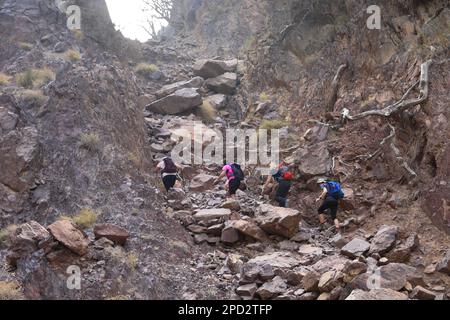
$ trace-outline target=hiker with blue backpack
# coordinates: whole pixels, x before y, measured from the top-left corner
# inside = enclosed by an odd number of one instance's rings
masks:
[[[317,182],[320,186],[322,190],[322,193],[319,198],[316,199],[316,202],[323,200],[322,205],[318,208],[319,218],[320,224],[322,225],[326,222],[325,211],[329,209],[332,218],[337,231],[341,228],[337,217],[338,203],[339,199],[343,199],[344,195],[340,183],[335,181],[327,180],[329,179],[320,178]]]
[[[215,180],[215,185],[226,176],[227,180],[225,187],[228,191],[228,197],[234,199],[236,192],[240,187],[241,183],[244,179],[244,174],[242,170],[240,165],[236,163],[230,164],[225,164],[222,169],[220,176]]]

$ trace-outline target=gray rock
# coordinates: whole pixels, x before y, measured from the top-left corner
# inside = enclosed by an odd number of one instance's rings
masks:
[[[204,79],[200,77],[195,77],[190,80],[186,81],[182,81],[167,85],[163,86],[161,89],[156,92],[156,97],[159,99],[172,94],[181,89],[188,88],[199,88],[203,87]]]
[[[219,110],[223,109],[226,105],[227,103],[227,99],[226,95],[222,94],[216,94],[209,96],[203,100],[205,101],[205,102],[210,104],[215,110]]]
[[[230,67],[224,61],[207,59],[197,60],[193,67],[193,71],[195,75],[199,76],[205,79],[212,78],[216,77],[223,74],[229,70],[230,70]]]
[[[239,233],[236,229],[229,225],[226,225],[222,231],[221,236],[221,241],[224,243],[228,244],[232,244],[238,242],[240,239]]]
[[[370,244],[364,240],[358,238],[354,238],[341,249],[341,253],[351,258],[355,258],[361,255],[362,255],[368,251],[370,247]]]
[[[68,47],[68,44],[65,42],[59,42],[57,43],[56,43],[53,50],[54,50],[54,52],[58,53],[62,53],[66,51]]]
[[[256,293],[262,300],[266,300],[274,298],[281,294],[287,290],[287,285],[284,280],[280,277],[276,275],[271,281],[264,283],[261,287],[257,289]]]
[[[398,231],[398,226],[382,226],[378,231],[372,240],[370,245],[369,254],[378,253],[381,255],[391,250],[395,244]]]
[[[237,85],[237,74],[233,73],[226,73],[224,74],[211,79],[206,80],[206,86],[210,89],[218,93],[229,95],[231,95],[235,93]]]
[[[202,210],[197,210],[193,217],[197,221],[208,221],[216,219],[221,219],[228,220],[232,212],[228,209],[200,209]]]
[[[326,145],[322,144],[318,144],[311,147],[308,147],[297,150],[293,155],[293,158],[299,163],[298,166],[300,173],[305,179],[310,178],[314,176],[326,175],[331,169],[332,165],[332,159]]]
[[[299,211],[293,209],[278,207],[266,204],[262,204],[259,208],[259,213],[256,219],[257,222],[262,229],[268,233],[282,236],[287,238],[291,238],[293,236],[297,233],[299,229],[300,215]]]
[[[352,291],[350,295],[345,300],[406,300],[409,298],[405,294],[395,291],[391,289],[375,289],[368,292],[358,289]]]
[[[258,288],[256,284],[254,283],[250,284],[249,284],[241,286],[236,289],[236,293],[241,296],[252,297],[253,297]]]
[[[186,111],[191,110],[201,105],[203,102],[201,95],[193,88],[185,88],[179,90],[174,93],[156,101],[146,106],[146,111],[151,112],[169,115],[172,115],[182,113]]]
[[[421,286],[416,286],[411,293],[410,296],[412,299],[425,300],[435,300],[437,296],[433,291],[426,289]]]
[[[191,179],[190,185],[189,187],[191,191],[200,192],[201,192],[212,189],[214,185],[214,180],[215,182],[216,177],[210,175],[204,174],[199,174]]]
[[[446,273],[444,274],[450,275],[450,250],[448,250],[445,256],[439,263],[436,268],[436,270],[442,273]]]
[[[320,274],[314,271],[309,271],[311,272],[306,273],[302,280],[302,286],[304,290],[309,291],[318,291],[318,286],[320,278]]]

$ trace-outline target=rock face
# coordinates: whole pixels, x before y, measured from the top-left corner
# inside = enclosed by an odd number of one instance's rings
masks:
[[[257,222],[262,229],[268,233],[282,236],[287,238],[291,238],[293,236],[298,232],[299,228],[300,216],[299,211],[293,209],[271,206],[273,205],[262,204],[259,209],[259,213],[256,219]]]
[[[55,239],[72,251],[77,254],[81,256],[86,254],[88,250],[89,241],[88,240],[81,231],[76,228],[71,221],[67,220],[61,220],[55,222],[48,227],[48,229]]]
[[[370,245],[369,254],[376,253],[383,254],[387,252],[392,249],[395,244],[397,236],[398,230],[398,226],[382,226],[378,231],[372,240]]]
[[[369,243],[363,240],[358,238],[354,238],[341,249],[341,253],[351,258],[355,258],[362,255],[368,251],[370,247]]]
[[[405,294],[389,289],[375,289],[368,292],[359,289],[352,291],[352,293],[345,300],[408,300],[408,298]]]
[[[191,191],[199,192],[203,192],[204,191],[209,190],[213,187],[216,177],[210,175],[204,174],[200,174],[192,178],[189,189],[190,188]]]
[[[216,219],[223,219],[228,220],[231,214],[231,210],[227,209],[201,209],[203,210],[198,210],[193,216],[196,221],[208,221]]]
[[[163,86],[161,89],[156,92],[156,97],[159,99],[165,98],[164,97],[172,94],[181,89],[188,88],[201,88],[203,85],[204,79],[200,77],[195,77],[190,80],[186,81],[182,81],[167,85]]]
[[[203,60],[199,60],[194,64],[193,68],[194,74],[201,77],[205,79],[214,78],[219,76],[227,72],[232,70],[232,66],[231,66],[224,61],[216,60],[205,59]]]
[[[112,241],[117,244],[122,245],[124,245],[126,241],[129,237],[130,236],[129,232],[125,229],[121,227],[111,224],[99,224],[94,226],[94,232],[96,239],[98,239],[104,237]]]
[[[402,263],[408,261],[412,251],[414,251],[419,245],[419,240],[418,235],[414,233],[407,238],[405,242],[400,245],[401,246],[396,247],[386,254],[386,256],[390,262],[395,262]]]
[[[212,79],[208,79],[206,82],[206,86],[210,89],[218,93],[229,95],[233,95],[235,91],[237,86],[237,74],[228,72]]]
[[[146,108],[147,111],[156,113],[168,115],[172,115],[182,113],[195,108],[201,105],[203,101],[201,96],[196,89],[192,88],[184,88],[177,91],[173,93],[148,105]]]

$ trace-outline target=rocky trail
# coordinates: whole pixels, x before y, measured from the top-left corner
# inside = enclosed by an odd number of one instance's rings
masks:
[[[105,1],[73,0],[83,9],[83,30],[69,31],[64,15],[46,0],[0,1],[0,253],[0,299],[203,299],[368,300],[391,299],[450,300],[449,173],[449,36],[450,12],[445,1],[383,1],[383,32],[366,29],[365,3],[351,0],[343,2],[290,0],[276,5],[266,0],[221,1],[215,0],[175,0],[170,24],[158,40],[141,43],[124,38],[113,26]],[[245,166],[246,190],[238,190],[236,200],[227,199],[223,183],[213,184],[222,167],[195,156],[182,164],[181,184],[166,194],[154,166],[180,146],[180,141],[190,142],[182,150],[206,149],[214,132],[224,133],[228,130],[278,129],[280,134],[280,157],[293,165],[294,180],[287,208],[281,208],[260,191],[266,177],[258,166]],[[346,196],[339,205],[338,218],[342,226],[339,234],[330,223],[320,228],[317,215],[318,177],[339,178]],[[201,128],[203,137],[193,134]]]
[[[223,185],[214,185],[214,181],[221,169],[220,165],[194,166],[186,165],[183,171],[183,186],[170,190],[167,195],[163,195],[167,205],[165,211],[168,216],[183,225],[193,238],[194,243],[205,248],[206,254],[200,256],[194,264],[196,269],[202,271],[211,270],[222,283],[224,289],[229,291],[232,298],[248,300],[255,299],[311,300],[366,299],[391,299],[396,300],[417,299],[448,300],[448,256],[443,260],[425,264],[423,244],[418,234],[401,228],[394,222],[400,218],[391,211],[392,216],[387,222],[375,216],[371,201],[362,194],[356,194],[349,185],[345,190],[347,197],[341,203],[344,212],[339,215],[348,218],[341,222],[343,231],[337,232],[330,222],[321,228],[314,217],[316,210],[312,204],[306,205],[298,198],[310,198],[315,186],[309,181],[309,188],[290,194],[294,204],[291,208],[280,208],[266,196],[261,196],[262,186],[265,180],[263,176],[249,176],[245,191],[238,190],[236,199],[227,199]],[[193,131],[194,121],[202,121],[201,117],[165,116],[158,121],[156,114],[148,113],[147,121],[156,162],[164,156],[169,156],[177,138]],[[201,87],[203,79],[199,76],[220,77],[220,72],[231,71],[220,66],[231,65],[230,61],[211,60],[200,60],[194,68],[194,73],[198,77],[188,81],[164,86],[156,95],[161,99],[145,108],[154,111],[154,106],[161,105],[162,113],[169,113],[171,102],[163,95],[183,95],[184,91],[173,91],[186,86]],[[218,117],[214,125],[202,123],[203,131],[234,127],[236,121]],[[209,90],[202,92],[205,102],[236,89],[224,90],[209,86],[207,80],[206,85]],[[182,101],[180,96],[177,101],[178,113],[182,113],[183,105],[189,106],[191,97]],[[316,155],[303,154],[299,161],[317,161]],[[323,132],[319,129],[312,134],[311,140],[319,139]],[[354,215],[355,208],[364,209],[371,214]],[[394,209],[399,198],[391,198],[388,202]],[[368,223],[381,226],[377,229],[365,229]],[[222,106],[219,102],[213,109],[220,110]],[[302,163],[304,167],[312,168],[312,164]],[[218,73],[205,71],[218,68]],[[247,129],[252,127],[246,123],[242,123]],[[246,168],[248,173],[256,171]]]

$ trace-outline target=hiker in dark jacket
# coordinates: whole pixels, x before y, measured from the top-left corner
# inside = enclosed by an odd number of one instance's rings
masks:
[[[175,184],[177,180],[178,170],[182,170],[183,168],[179,165],[174,162],[170,157],[165,157],[158,163],[156,167],[156,171],[161,173],[164,186],[167,192],[174,187]]]
[[[338,201],[340,197],[332,194],[330,191],[329,181],[325,179],[321,178],[316,182],[320,185],[322,192],[319,198],[316,199],[316,203],[323,200],[322,205],[318,208],[319,218],[320,224],[322,225],[326,222],[325,211],[329,208],[332,219],[333,219],[336,230],[339,230],[340,228],[339,220],[337,219]]]
[[[289,172],[289,165],[284,161],[276,168],[271,170],[270,174],[266,182],[263,187],[263,193],[267,193],[270,183],[274,182],[278,184],[276,187],[274,198],[278,203],[280,207],[287,207],[288,203],[288,199],[287,199],[292,183],[293,176],[291,172]]]

